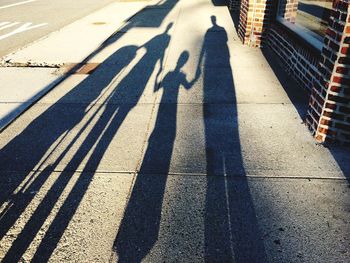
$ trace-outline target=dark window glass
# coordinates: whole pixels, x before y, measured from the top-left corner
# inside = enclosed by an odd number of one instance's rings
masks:
[[[318,1],[310,0],[280,0],[279,3],[278,18],[279,20],[290,24],[294,26],[296,30],[304,30],[304,34],[312,31],[311,36],[312,36],[321,40],[325,34],[327,27],[331,9],[332,9],[332,0],[322,0]]]

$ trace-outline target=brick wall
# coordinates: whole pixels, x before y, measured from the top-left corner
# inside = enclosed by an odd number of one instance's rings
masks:
[[[277,54],[284,66],[285,71],[295,79],[301,87],[311,92],[314,83],[318,74],[318,65],[321,59],[321,55],[315,52],[307,46],[299,39],[291,34],[282,26],[277,23],[272,23],[267,31],[265,45],[266,47],[271,49]]]
[[[313,85],[308,112],[307,123],[309,127],[319,142],[341,142],[350,145],[350,50],[349,46],[350,42],[350,28],[349,5],[348,1],[344,0],[333,0],[333,9],[331,13],[329,24],[324,41],[324,47],[322,51],[322,57],[317,78]]]
[[[296,21],[297,10],[298,6],[298,0],[281,0],[280,3],[280,10],[279,12],[282,17],[286,20],[293,23]]]
[[[244,44],[256,47],[264,45],[274,50],[284,63],[286,71],[296,79],[298,83],[310,92],[310,101],[306,121],[309,128],[319,142],[341,142],[350,146],[350,31],[349,0],[333,0],[333,8],[331,12],[328,29],[324,41],[322,53],[312,48],[303,40],[276,22],[271,22],[272,15],[274,15],[274,8],[272,0],[241,0],[238,34]],[[282,14],[285,19],[293,23],[295,20],[298,0],[284,0],[282,7]]]
[[[273,6],[272,4],[272,0],[241,0],[240,13],[240,18],[238,30],[238,34],[244,44],[251,46],[257,47],[261,46],[265,33],[267,26],[271,18],[272,10]]]

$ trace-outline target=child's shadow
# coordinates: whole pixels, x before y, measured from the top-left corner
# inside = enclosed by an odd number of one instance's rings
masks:
[[[185,74],[181,69],[185,65],[189,58],[189,53],[185,50],[179,57],[176,68],[165,76],[161,84],[156,86],[155,91],[164,88],[159,107],[154,129],[149,139],[147,149],[130,197],[115,243],[115,248],[118,254],[119,262],[140,262],[150,251],[158,238],[163,198],[173,150],[176,134],[177,100],[180,88],[190,89],[197,80],[199,76],[199,71],[194,80],[188,82]]]
[[[177,102],[180,89],[182,86],[187,90],[189,90],[197,80],[199,76],[199,72],[198,71],[196,77],[191,81],[187,81],[186,75],[182,70],[183,67],[189,59],[189,52],[183,51],[179,58],[175,69],[167,73],[160,84],[155,86],[155,91],[163,89],[163,93],[160,102],[156,121],[154,129],[150,137],[148,147],[139,173],[158,173],[165,174],[169,172],[170,162],[171,157],[176,134]]]
[[[190,89],[193,85],[198,79],[200,73],[198,70],[195,77],[191,82],[187,82],[186,74],[182,70],[183,67],[187,62],[189,58],[189,54],[188,51],[183,51],[180,56],[177,62],[176,68],[174,70],[167,73],[160,84],[161,85],[156,85],[155,90],[156,91],[163,87],[164,91],[162,96],[161,103],[171,102],[169,100],[170,98],[172,103],[177,103],[177,99],[180,87],[182,86],[186,89]]]

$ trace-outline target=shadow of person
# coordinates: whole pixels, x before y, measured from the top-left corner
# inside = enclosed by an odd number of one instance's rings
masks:
[[[14,262],[19,259],[27,249],[49,215],[57,202],[74,173],[82,163],[86,156],[92,152],[85,165],[83,170],[64,202],[58,211],[49,228],[46,232],[33,258],[33,261],[46,262],[56,247],[59,241],[80,203],[88,187],[99,164],[111,141],[128,114],[137,104],[158,62],[163,63],[163,58],[170,41],[169,31],[174,24],[170,23],[164,32],[154,37],[139,48],[143,48],[146,52],[138,62],[122,80],[114,88],[106,100],[107,104],[101,104],[96,112],[100,113],[98,120],[81,144],[75,154],[71,158],[61,174],[50,188],[41,202],[32,214],[29,220],[15,240],[4,258],[4,262]],[[50,172],[54,169],[81,135],[83,131],[79,131],[77,136],[73,140],[50,167]],[[106,63],[108,67],[113,68],[113,63]],[[67,123],[72,120],[68,116]],[[75,126],[70,124],[69,129]],[[40,122],[40,118],[34,121]],[[47,178],[47,172],[43,173]],[[74,92],[77,97],[79,93]],[[87,122],[83,129],[89,124]],[[78,120],[74,120],[75,125]],[[79,120],[84,117],[80,116]],[[41,177],[40,173],[37,177]]]
[[[158,2],[146,6],[127,21],[118,31],[118,32],[103,42],[101,46],[104,48],[117,41],[124,36],[126,32],[136,28],[160,28],[165,20],[166,20],[170,12],[175,8],[179,1],[177,0],[159,0]]]
[[[206,32],[199,60],[198,71],[203,67],[203,112],[206,149],[207,180],[205,222],[205,262],[266,262],[265,250],[254,209],[254,205],[250,194],[248,182],[245,176],[238,128],[237,105],[228,46],[228,38],[225,29],[219,26],[216,21],[216,16],[211,16],[212,27]],[[234,179],[229,176],[239,176]]]
[[[138,14],[138,18],[137,16],[136,19],[131,18],[126,25],[125,29],[129,29],[137,27],[145,28],[150,27],[156,28],[161,26],[162,23],[171,10],[177,5],[179,1],[177,0],[161,0],[156,3],[147,6],[143,13]],[[157,14],[152,16],[152,19],[148,19],[150,15],[146,12],[150,12],[155,13],[154,10],[150,11],[149,10],[151,9],[157,9],[156,13]]]
[[[7,202],[6,208],[1,211],[0,218],[0,239],[3,237],[34,197],[33,192],[37,192],[47,180],[50,173],[55,167],[55,163],[50,165],[44,164],[49,160],[50,156],[59,146],[66,136],[86,115],[90,106],[94,102],[98,102],[98,98],[102,95],[104,90],[115,76],[117,75],[135,58],[138,47],[134,46],[124,46],[117,51],[106,60],[94,73],[68,92],[35,119],[19,134],[0,150],[0,165],[2,173],[0,173],[0,206]],[[62,158],[70,148],[66,148],[61,154]],[[83,103],[76,104],[77,98],[81,99]],[[38,172],[30,173],[36,170],[43,170],[43,172]],[[7,177],[7,174],[11,176],[10,181]],[[74,139],[71,143],[71,145],[75,143]],[[57,147],[51,147],[57,143]],[[26,183],[21,185],[25,179]],[[10,171],[17,171],[15,174]],[[60,158],[55,161],[58,163]]]
[[[189,53],[185,50],[179,57],[176,68],[165,76],[159,87],[163,89],[163,94],[159,106],[157,117],[153,131],[149,138],[148,145],[127,206],[114,246],[116,251],[119,262],[140,262],[151,250],[158,238],[163,198],[172,155],[176,132],[177,100],[180,88],[190,89],[197,78],[188,83],[185,74],[181,70],[189,58]]]

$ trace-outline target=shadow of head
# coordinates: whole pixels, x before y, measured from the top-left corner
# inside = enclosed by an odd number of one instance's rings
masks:
[[[179,70],[186,64],[189,58],[189,52],[187,51],[183,51],[180,56],[177,62],[177,64],[176,69]]]
[[[216,16],[212,15],[214,16],[211,16],[211,21],[213,25],[213,26],[217,26],[217,20]]]

